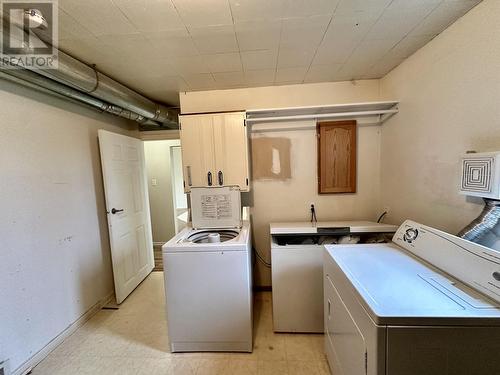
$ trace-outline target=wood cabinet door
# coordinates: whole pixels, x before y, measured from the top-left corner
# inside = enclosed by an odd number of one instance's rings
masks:
[[[356,121],[333,121],[331,122],[321,122],[317,124],[318,148],[318,192],[321,194],[338,193],[356,193],[356,164],[357,126]]]
[[[191,116],[182,116],[180,134],[185,191],[189,192],[192,186],[197,187],[216,186],[214,147],[214,143],[213,120],[212,116],[202,115],[193,115]]]
[[[213,120],[215,155],[215,180],[217,185],[221,185],[229,186],[230,185],[239,186],[242,191],[248,191],[249,183],[248,179],[249,175],[248,146],[247,128],[245,124],[245,112],[235,112],[229,113],[214,115]]]

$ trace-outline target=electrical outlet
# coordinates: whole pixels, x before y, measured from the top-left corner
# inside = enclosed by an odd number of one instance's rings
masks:
[[[0,363],[0,375],[10,375],[10,370],[9,361],[8,359],[1,362]]]

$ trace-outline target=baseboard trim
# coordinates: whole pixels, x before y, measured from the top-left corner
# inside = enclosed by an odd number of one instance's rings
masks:
[[[32,369],[44,359],[58,346],[67,338],[94,316],[104,306],[114,300],[114,292],[112,292],[89,309],[79,318],[53,339],[45,346],[15,370],[12,373],[12,375],[25,375],[32,371]]]

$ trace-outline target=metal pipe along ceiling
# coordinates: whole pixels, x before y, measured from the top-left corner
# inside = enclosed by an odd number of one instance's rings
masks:
[[[114,105],[111,105],[89,95],[83,93],[77,90],[25,69],[9,69],[0,71],[0,77],[5,79],[35,90],[56,96],[60,98],[68,99],[74,102],[86,104],[101,111],[109,113],[144,124],[160,126],[160,124],[147,119],[137,114]]]
[[[23,68],[8,70],[4,70],[4,73],[35,84],[64,96],[83,102],[104,111],[111,113],[143,123],[162,125],[171,128],[178,128],[178,109],[170,108],[155,102],[136,92],[71,56],[59,50],[58,55],[58,69],[35,69],[27,70]],[[7,32],[4,27],[3,32]]]

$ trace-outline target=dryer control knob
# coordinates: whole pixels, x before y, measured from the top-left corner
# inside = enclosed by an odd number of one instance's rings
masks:
[[[410,243],[411,243],[414,241],[415,241],[419,234],[418,229],[414,228],[410,228],[408,229],[407,229],[403,237],[404,241]]]

